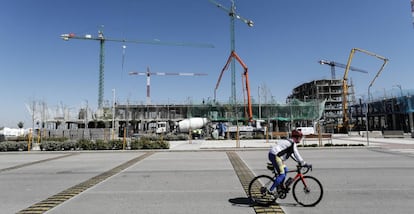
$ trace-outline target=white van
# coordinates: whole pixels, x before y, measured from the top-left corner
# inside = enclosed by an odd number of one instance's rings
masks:
[[[302,134],[305,135],[315,134],[315,129],[312,127],[296,127],[297,130],[301,130]]]

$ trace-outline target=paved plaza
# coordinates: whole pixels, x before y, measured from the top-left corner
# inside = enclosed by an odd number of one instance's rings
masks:
[[[358,213],[406,213],[414,209],[412,202],[414,190],[411,180],[414,175],[414,140],[410,138],[371,138],[368,146],[364,137],[334,136],[332,143],[338,145],[351,144],[360,146],[304,147],[299,148],[304,159],[313,164],[314,170],[310,173],[322,181],[325,193],[321,203],[312,208],[298,206],[293,199],[291,194],[284,200],[278,200],[274,206],[265,208],[252,205],[247,196],[245,188],[252,176],[270,173],[265,168],[267,150],[277,140],[243,140],[238,142],[225,140],[216,141],[202,140],[171,142],[169,150],[109,151],[16,152],[0,153],[0,213],[7,213],[233,213],[350,213],[350,209],[362,211]],[[294,161],[288,161],[288,167],[294,167]],[[237,160],[242,167],[236,167]]]

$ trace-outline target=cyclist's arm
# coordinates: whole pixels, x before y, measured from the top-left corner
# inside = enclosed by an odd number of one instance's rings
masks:
[[[293,149],[293,151],[292,158],[301,165],[302,165],[302,166],[306,164],[306,163],[301,156],[297,148],[296,144],[294,144]]]

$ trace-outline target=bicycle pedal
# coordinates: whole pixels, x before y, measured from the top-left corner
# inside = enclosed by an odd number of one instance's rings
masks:
[[[280,193],[279,195],[278,193],[278,198],[283,199],[285,199],[287,195],[286,193]]]

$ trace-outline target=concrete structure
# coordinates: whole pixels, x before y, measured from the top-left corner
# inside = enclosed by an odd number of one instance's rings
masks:
[[[352,116],[352,120],[354,123],[354,130],[358,130],[358,131],[366,129],[366,119],[368,116],[368,131],[379,131],[396,134],[395,130],[402,131],[399,133],[413,133],[414,127],[413,115],[414,109],[414,97],[408,95],[406,96],[400,96],[371,100],[368,103],[368,112],[366,115],[366,111],[367,104],[361,100],[360,102],[354,105],[350,106],[350,112]]]
[[[292,94],[287,99],[299,99],[304,101],[317,99],[318,100],[326,100],[324,113],[321,119],[324,120],[324,124],[325,132],[331,133],[337,130],[338,126],[342,124],[342,81],[338,79],[324,79],[320,80],[315,80],[298,86],[293,89]]]

